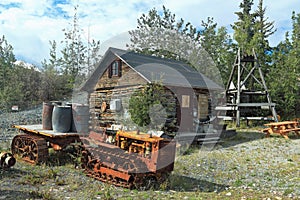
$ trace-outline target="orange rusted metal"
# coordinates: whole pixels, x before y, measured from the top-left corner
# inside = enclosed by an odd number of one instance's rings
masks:
[[[175,149],[176,145],[175,142],[170,140],[137,131],[130,131],[130,132],[119,130],[115,135],[114,143],[108,143],[109,140],[104,141],[105,133],[100,133],[98,134],[94,132],[90,134],[88,138],[83,139],[89,143],[85,147],[82,159],[82,166],[85,170],[88,176],[94,177],[95,179],[110,183],[115,185],[129,188],[136,187],[144,187],[146,182],[156,181],[160,182],[166,179],[167,175],[174,169]]]
[[[101,181],[128,188],[139,187],[151,187],[153,182],[160,182],[166,179],[168,174],[172,172],[174,167],[176,142],[174,141],[138,131],[121,131],[104,130],[99,133],[91,131],[89,135],[82,135],[80,138],[78,133],[58,133],[51,130],[46,130],[42,129],[41,125],[19,125],[14,127],[25,133],[14,137],[12,143],[12,153],[19,156],[24,160],[33,164],[41,163],[48,159],[48,148],[52,148],[55,150],[61,150],[71,144],[79,142],[81,153],[82,166],[87,175]]]

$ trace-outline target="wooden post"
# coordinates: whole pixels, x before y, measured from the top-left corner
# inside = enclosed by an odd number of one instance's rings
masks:
[[[240,53],[240,48],[238,51],[238,65],[237,82],[237,92],[236,109],[237,109],[236,112],[236,126],[239,127],[240,125],[240,110],[239,105],[241,102],[240,93],[241,95],[241,84],[240,80],[241,76],[241,67],[240,58],[241,60]]]

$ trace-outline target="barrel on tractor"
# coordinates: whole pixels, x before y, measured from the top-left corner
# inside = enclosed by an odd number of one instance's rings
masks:
[[[13,138],[11,146],[12,154],[32,164],[39,164],[47,161],[49,157],[49,148],[59,152],[69,146],[77,147],[76,149],[81,151],[76,155],[81,156],[81,165],[87,175],[101,181],[128,188],[142,187],[147,188],[152,187],[154,183],[158,183],[164,181],[173,170],[175,157],[176,145],[175,141],[150,134],[143,133],[139,131],[131,131],[115,130],[107,128],[96,132],[87,129],[78,131],[70,131],[72,128],[67,131],[58,131],[53,129],[47,130],[43,126],[43,124],[36,125],[14,125],[14,127],[23,133],[17,135]],[[60,123],[66,123],[64,119],[59,119]],[[80,117],[76,116],[75,123]],[[74,125],[74,120],[70,126]]]

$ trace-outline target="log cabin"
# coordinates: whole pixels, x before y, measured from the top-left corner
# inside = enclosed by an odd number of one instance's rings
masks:
[[[195,120],[205,120],[211,115],[210,103],[211,91],[222,90],[220,86],[184,62],[147,55],[110,47],[106,52],[99,64],[90,77],[80,89],[87,93],[90,109],[90,129],[98,133],[104,129],[116,129],[122,127],[128,130],[138,128],[130,119],[129,106],[129,101],[131,97],[136,91],[141,90],[148,84],[153,84],[158,83],[162,85],[165,91],[164,98],[168,100],[169,107],[173,109],[168,109],[166,117],[163,120],[161,129],[173,132],[188,132],[195,131]]]

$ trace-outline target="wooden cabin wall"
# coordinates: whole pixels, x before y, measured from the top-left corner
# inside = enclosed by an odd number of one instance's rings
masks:
[[[90,105],[91,121],[90,125],[92,130],[97,131],[102,128],[107,128],[111,126],[112,124],[116,124],[123,119],[120,118],[123,114],[124,109],[127,105],[128,100],[132,94],[133,93],[137,90],[141,88],[141,86],[132,86],[130,87],[109,89],[107,90],[100,90],[93,92],[90,96]],[[120,99],[122,104],[122,109],[120,112],[114,111],[110,109],[110,102],[114,99]],[[106,104],[106,109],[102,109],[104,104]]]
[[[136,90],[143,90],[144,86],[142,85],[135,86],[116,88],[106,90],[102,90],[94,91],[90,96],[90,105],[91,121],[90,126],[91,130],[95,131],[99,131],[103,128],[109,127],[113,124],[121,124],[129,128],[133,126],[133,124],[129,117],[129,100]],[[207,91],[199,90],[195,92],[196,97],[192,98],[191,95],[191,101],[189,107],[182,108],[182,103],[177,98],[170,90],[166,89],[164,99],[168,99],[167,105],[163,105],[168,107],[168,116],[166,120],[167,122],[165,125],[164,130],[171,132],[176,132],[181,125],[181,131],[190,131],[194,130],[193,119],[205,120],[210,115],[209,106],[209,101],[208,99],[209,95]],[[112,111],[109,104],[113,99],[120,99],[122,105],[122,109],[120,112]],[[101,110],[103,102],[105,102],[107,106],[105,111]],[[198,116],[194,116],[192,113],[196,111]],[[182,122],[179,120],[183,120]]]
[[[135,91],[143,89],[147,82],[147,81],[131,68],[124,63],[122,63],[122,71],[121,76],[115,76],[109,77],[109,70],[106,70],[99,80],[95,87],[93,92],[89,95],[90,112],[91,116],[90,121],[90,129],[94,131],[101,131],[101,129],[109,127],[113,124],[122,124],[125,126],[130,125],[130,119],[128,119],[129,113],[129,100],[132,94],[133,95]],[[173,130],[177,123],[176,115],[177,111],[177,101],[173,94],[168,90],[166,88],[164,99],[168,99],[167,108],[168,106],[168,112],[167,121],[166,125],[169,130],[172,126]],[[115,99],[120,99],[122,104],[122,109],[119,113],[110,109],[110,102]],[[103,104],[107,104],[105,111],[103,111]]]
[[[121,68],[122,72],[120,77],[116,76],[109,77],[109,72],[107,69],[99,79],[93,91],[89,96],[90,114],[90,129],[97,132],[104,128],[110,127],[113,124],[121,124],[125,126],[130,126],[129,111],[128,112],[129,104],[129,100],[136,90],[142,90],[147,83],[147,81],[131,68],[122,62]],[[209,114],[209,94],[208,90],[198,89],[186,89],[178,87],[165,87],[165,99],[168,99],[168,105],[163,105],[169,108],[168,113],[167,122],[164,129],[176,132],[179,126],[183,126],[184,127],[183,131],[190,131],[194,130],[193,119],[206,119]],[[110,109],[110,102],[115,99],[120,99],[122,104],[122,109],[119,113]],[[189,101],[188,105],[183,105],[186,104],[185,99]],[[103,109],[105,103],[107,109]],[[195,117],[195,109],[197,113]]]
[[[90,110],[91,116],[90,125],[90,129],[94,131],[99,132],[104,128],[111,127],[112,124],[120,124],[129,128],[134,126],[133,122],[129,119],[129,100],[134,93],[138,90],[142,90],[145,86],[141,85],[139,86],[135,86],[110,89],[111,90],[101,90],[93,92],[90,96]],[[177,120],[176,116],[178,104],[177,100],[174,96],[169,90],[165,90],[165,94],[163,97],[163,99],[168,101],[163,105],[167,112],[166,120],[164,130],[169,131],[176,131],[177,125]],[[115,99],[119,99],[122,103],[122,107],[121,111],[114,111],[110,109],[110,102]],[[104,111],[102,107],[104,101],[107,106]]]
[[[145,79],[144,79],[137,73],[131,68],[126,65],[125,63],[121,62],[121,76],[115,76],[109,77],[109,72],[108,68],[100,78],[94,89],[95,91],[104,89],[111,88],[119,86],[125,87],[131,85],[136,85],[145,84],[147,83]]]

